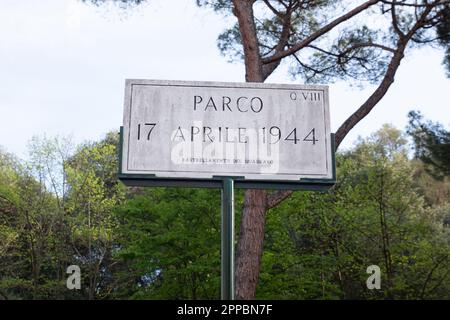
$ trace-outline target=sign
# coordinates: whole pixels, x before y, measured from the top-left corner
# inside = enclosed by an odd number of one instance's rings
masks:
[[[231,83],[143,80],[126,80],[120,171],[118,176],[126,183],[132,185],[171,185],[214,186],[220,187],[220,177],[233,177],[237,187],[278,187],[283,185],[288,188],[302,188],[313,185],[328,186],[334,184],[335,177],[334,152],[334,143],[330,128],[328,87],[313,85],[292,85],[249,83]]]

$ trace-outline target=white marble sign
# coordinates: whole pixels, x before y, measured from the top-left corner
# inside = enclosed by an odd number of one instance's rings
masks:
[[[122,165],[122,174],[153,174],[157,177],[172,178],[211,178],[215,176],[236,176],[254,180],[298,180],[303,178],[316,179],[332,179],[332,148],[330,130],[328,86],[310,85],[291,85],[248,83],[231,83],[143,80],[126,80],[123,128]]]

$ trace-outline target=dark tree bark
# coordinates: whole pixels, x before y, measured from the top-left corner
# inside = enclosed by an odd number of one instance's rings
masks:
[[[245,1],[241,0],[233,0],[233,12],[237,18],[243,45],[245,63],[246,73],[246,82],[263,82],[262,62],[259,50],[259,46],[254,19],[253,8],[254,0],[249,0]]]
[[[263,250],[263,245],[265,221],[267,209],[267,199],[266,192],[261,190],[247,190],[245,194],[245,198],[241,221],[239,239],[236,257],[236,286],[236,299],[254,299],[259,276],[261,258]]]

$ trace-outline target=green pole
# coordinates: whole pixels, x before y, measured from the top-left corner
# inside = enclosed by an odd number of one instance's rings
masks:
[[[234,283],[234,183],[233,179],[227,177],[222,180],[222,192],[221,237],[221,300],[234,300],[235,296]]]

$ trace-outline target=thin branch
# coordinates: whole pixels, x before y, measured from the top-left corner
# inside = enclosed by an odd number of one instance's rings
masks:
[[[281,34],[278,42],[275,48],[275,54],[277,54],[283,50],[288,43],[289,38],[290,34],[291,24],[291,18],[292,12],[290,7],[286,12],[282,18],[283,22]],[[282,60],[278,60],[271,63],[263,65],[263,80],[267,79],[279,65]]]
[[[308,45],[307,47],[311,48],[326,54],[339,58],[341,58],[350,52],[357,49],[366,47],[370,47],[379,48],[390,52],[395,53],[395,49],[387,46],[375,43],[356,43],[354,45],[339,53],[334,53],[321,48],[313,45]]]
[[[317,74],[322,74],[327,71],[333,68],[333,65],[319,70],[312,67],[311,66],[304,63],[300,60],[296,54],[293,55],[293,56],[296,60],[302,67],[311,71],[314,73],[312,76],[306,78],[307,83],[310,79],[311,79]]]
[[[269,195],[268,196],[267,204],[269,209],[274,207],[283,201],[290,196],[293,192],[294,191],[288,190],[281,190],[274,192]]]
[[[343,55],[344,55],[353,50],[366,47],[372,47],[377,48],[387,51],[394,53],[397,51],[395,49],[387,46],[375,43],[357,43],[347,49],[340,54]]]
[[[447,256],[445,256],[443,257],[437,261],[437,263],[432,267],[428,273],[426,278],[422,286],[420,297],[420,299],[423,299],[425,294],[426,288],[428,284],[431,279],[434,272],[439,266],[440,264],[446,260],[447,260]]]
[[[263,1],[266,5],[276,16],[281,17],[282,17],[282,14],[271,5],[269,0],[263,0]]]
[[[397,6],[397,2],[398,1],[394,0],[391,5],[392,27],[393,25],[394,30],[398,35],[400,38],[405,37],[405,35],[401,30],[398,24],[398,21],[395,9],[396,4]]]
[[[381,0],[382,3],[392,5],[402,6],[407,7],[411,7],[420,8],[428,6],[428,5],[431,5],[427,3],[418,4],[420,3],[409,3],[403,2],[399,3],[395,0],[393,1]],[[446,1],[435,1],[438,2],[434,4],[441,5],[450,4],[450,1],[448,0],[444,0]]]
[[[401,41],[399,43],[396,52],[393,56],[387,70],[385,75],[381,83],[369,98],[341,125],[336,133],[336,147],[338,147],[344,138],[353,127],[370,112],[377,103],[383,98],[387,91],[394,81],[394,77],[402,59],[404,55],[404,50],[405,50],[407,41]]]
[[[329,55],[336,57],[339,57],[340,55],[326,50],[316,46],[312,45],[308,45],[307,47],[318,51],[326,54]]]

